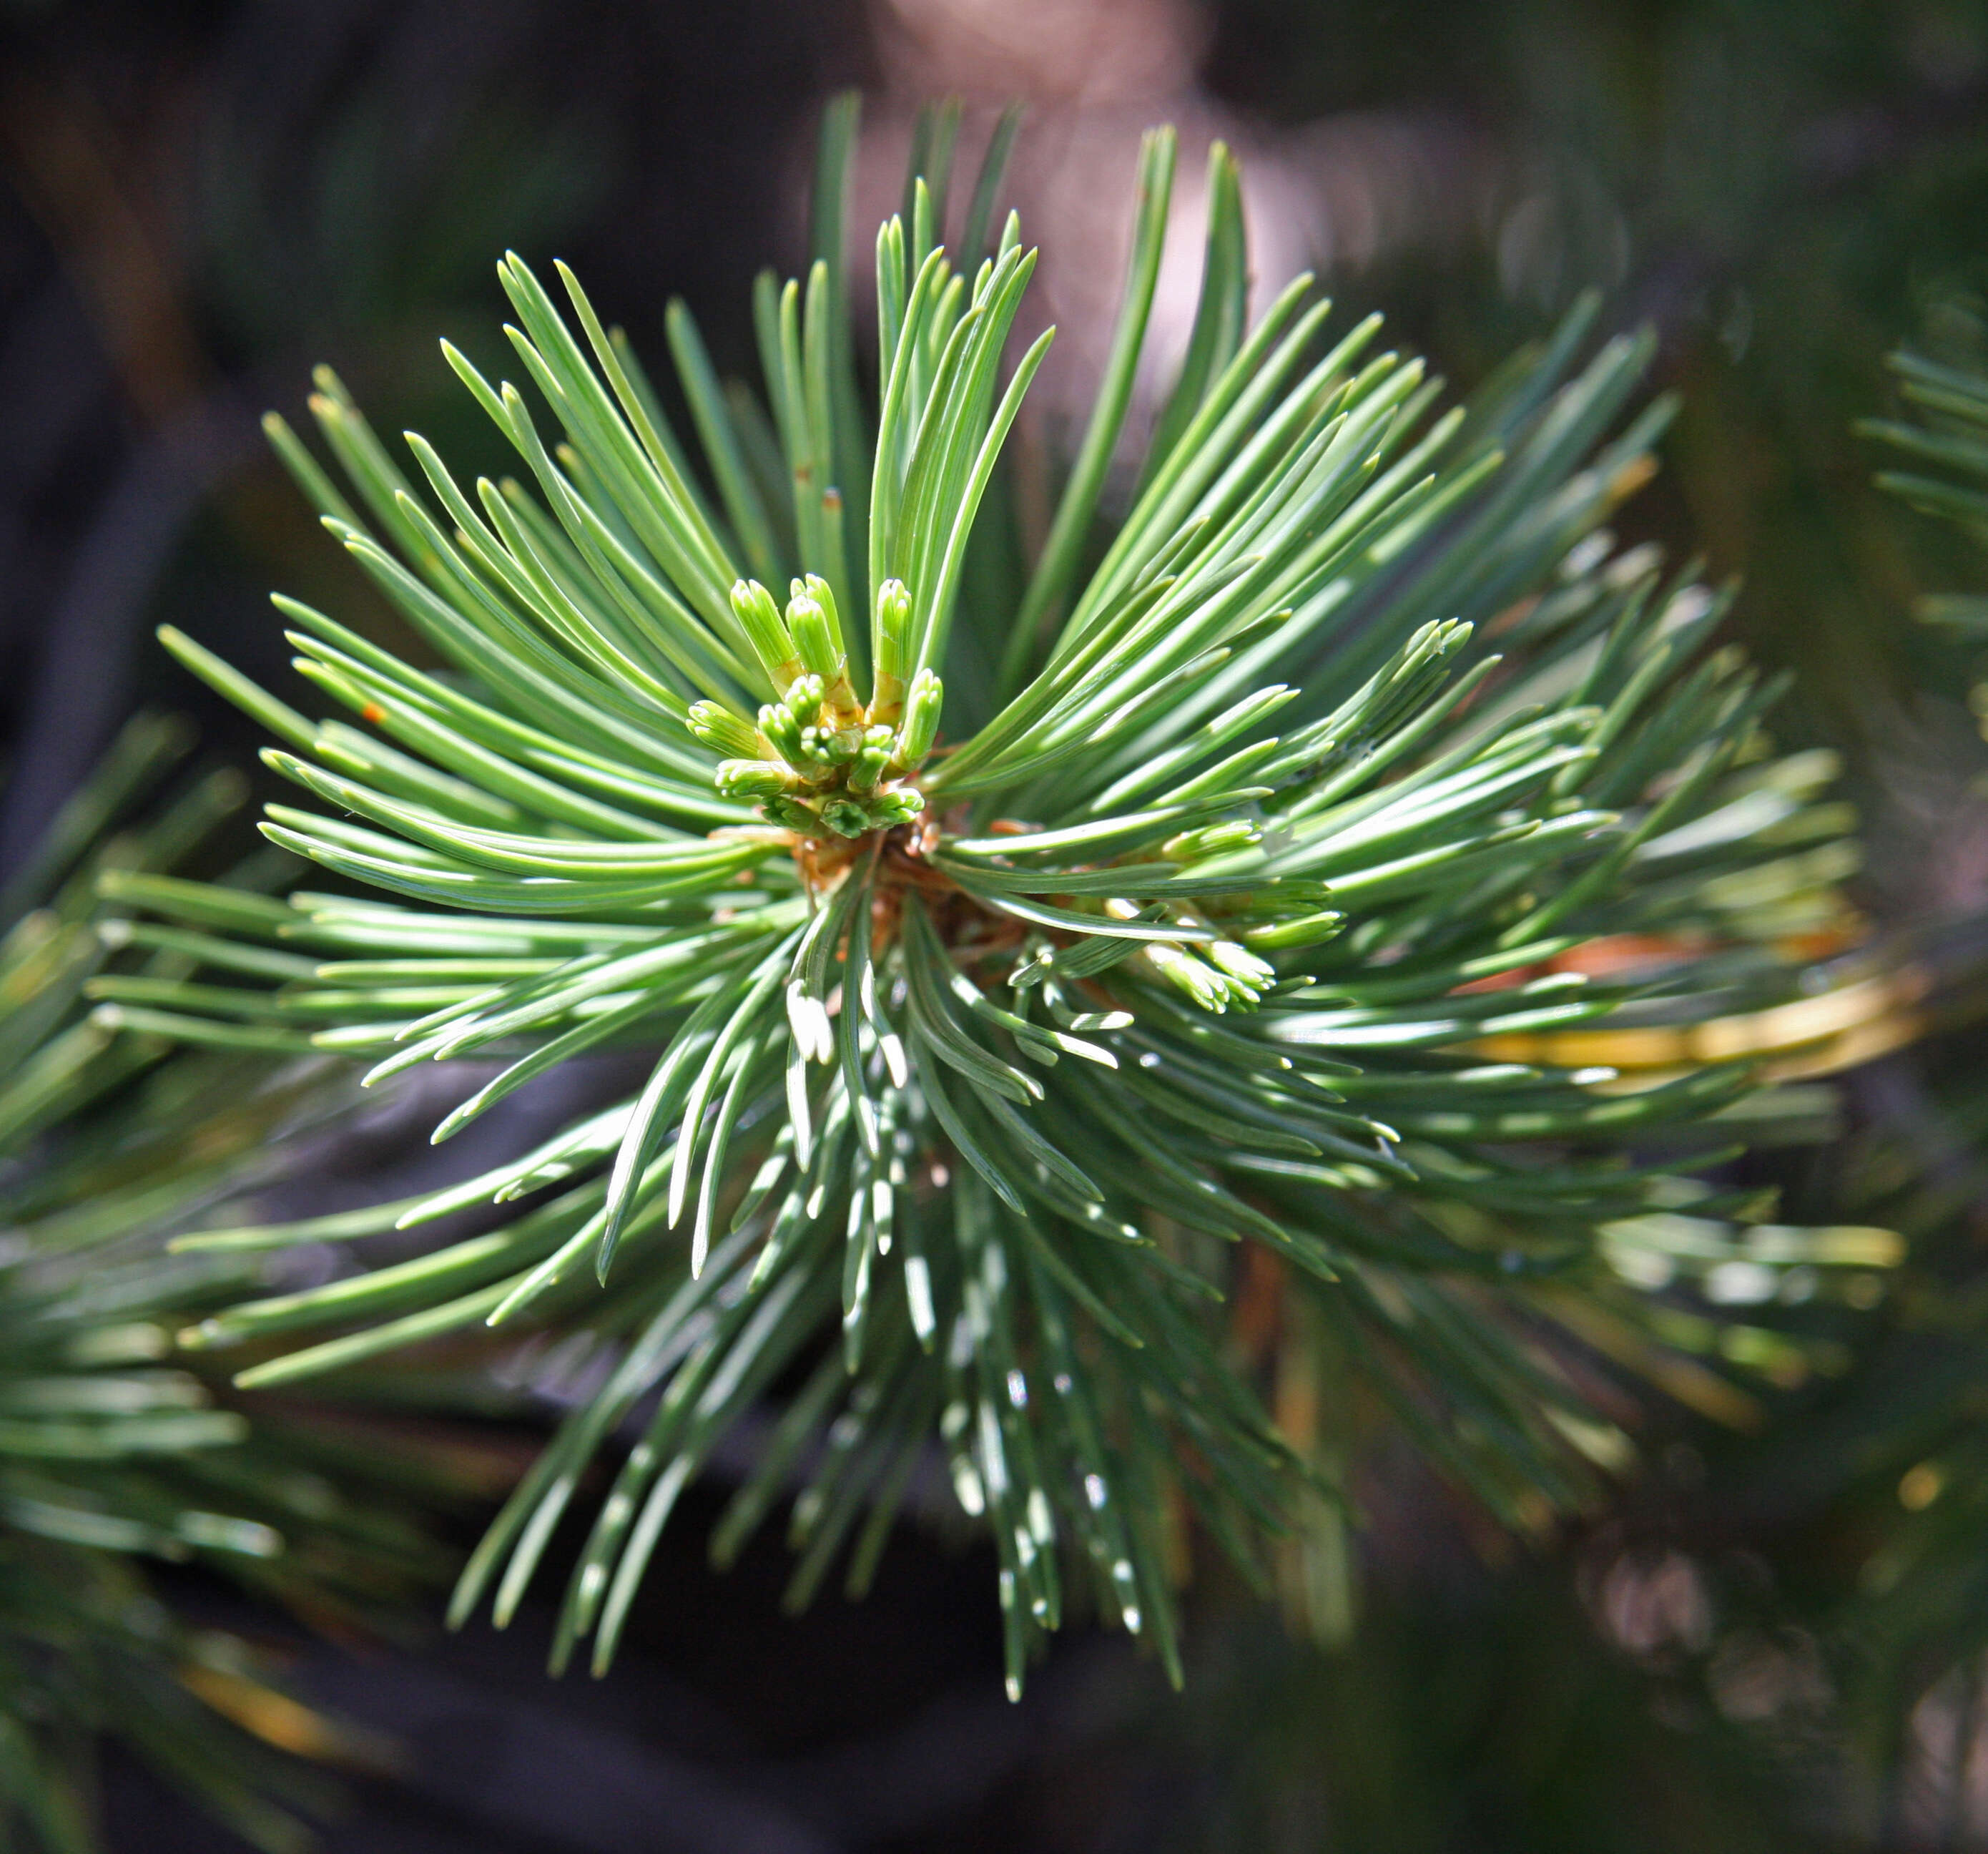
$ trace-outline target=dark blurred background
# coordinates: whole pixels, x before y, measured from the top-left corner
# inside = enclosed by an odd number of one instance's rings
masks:
[[[388,434],[413,425],[473,465],[495,447],[435,352],[438,335],[495,360],[499,252],[570,259],[604,310],[656,354],[669,296],[688,299],[724,369],[750,371],[746,292],[758,265],[798,256],[807,152],[823,97],[849,84],[867,96],[858,213],[888,201],[918,102],[962,95],[972,140],[1012,97],[1030,110],[1010,192],[1045,252],[1040,298],[1067,332],[1031,412],[1052,445],[1079,406],[1114,297],[1138,131],[1179,123],[1187,181],[1215,135],[1245,154],[1261,283],[1314,265],[1350,312],[1378,306],[1462,387],[1594,285],[1614,324],[1653,321],[1662,337],[1655,387],[1684,394],[1661,476],[1625,527],[1746,581],[1736,623],[1760,655],[1797,673],[1783,735],[1844,748],[1875,814],[1909,824],[1874,871],[1873,905],[1904,911],[1988,878],[1979,816],[1959,800],[1988,758],[1959,699],[1966,666],[1909,616],[1915,593],[1964,577],[1942,536],[1876,498],[1849,421],[1889,406],[1882,355],[1907,336],[1952,352],[1978,343],[1988,276],[1988,5],[1936,0],[0,0],[0,868],[12,864],[134,705],[186,708],[218,753],[246,760],[251,732],[169,666],[150,634],[169,619],[279,688],[289,674],[265,595],[274,587],[387,628],[261,446],[260,411],[297,413],[313,362],[332,364]],[[1980,1846],[1988,1801],[1871,1811],[1825,1746],[1798,1629],[1763,1622],[1779,1684],[1685,1679],[1710,1599],[1773,1619],[1782,1600],[1756,1544],[1787,1519],[1770,1499],[1733,1518],[1745,1450],[1685,1435],[1622,1514],[1516,1555],[1407,1478],[1366,1538],[1367,1613],[1350,1644],[1301,1647],[1212,1568],[1202,1572],[1186,1697],[1121,1644],[1072,1633],[1014,1708],[1000,1698],[990,1567],[932,1528],[907,1531],[867,1604],[782,1618],[776,1546],[727,1581],[705,1572],[695,1522],[674,1529],[624,1661],[605,1686],[540,1677],[543,1629],[338,1650],[299,1645],[299,1679],[323,1701],[400,1736],[407,1774],[362,1781],[329,1845],[350,1850],[1161,1849],[1611,1850]],[[233,1845],[117,1762],[106,1776],[116,1845],[133,1852]],[[1781,1722],[1772,1759],[1749,1732],[1764,1703]]]

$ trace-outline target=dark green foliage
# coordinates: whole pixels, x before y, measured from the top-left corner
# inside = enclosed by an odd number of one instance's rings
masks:
[[[160,1235],[270,1172],[269,1142],[344,1098],[323,1063],[287,1065],[242,1054],[175,1053],[171,1041],[124,1032],[89,1011],[90,991],[179,982],[198,963],[179,935],[132,926],[96,898],[100,880],[172,868],[243,800],[245,783],[232,772],[211,775],[138,828],[111,830],[188,745],[182,727],[141,716],[59,820],[40,856],[10,889],[0,956],[0,1839],[63,1854],[92,1847],[92,1765],[97,1735],[116,1734],[259,1847],[296,1849],[309,1839],[293,1810],[323,1802],[323,1785],[279,1750],[321,1757],[351,1751],[357,1742],[272,1688],[262,1655],[234,1636],[183,1622],[151,1590],[145,1561],[200,1561],[305,1612],[357,1622],[436,1572],[435,1552],[411,1523],[354,1497],[356,1453],[320,1427],[251,1419],[171,1355],[177,1327],[255,1288],[257,1271],[226,1257],[165,1257]]]

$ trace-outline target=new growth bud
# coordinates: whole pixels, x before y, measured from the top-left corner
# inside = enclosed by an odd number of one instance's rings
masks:
[[[824,609],[816,601],[804,594],[791,600],[786,609],[786,624],[796,650],[810,672],[820,678],[825,685],[833,682],[842,668],[841,653],[837,647]]]
[[[822,680],[818,675],[806,675],[797,678],[783,696],[784,704],[799,724],[804,727],[814,724],[823,705],[825,692]]]
[[[721,761],[715,776],[718,790],[728,797],[753,799],[766,799],[778,797],[787,792],[793,783],[793,776],[786,768],[765,760],[733,759]]]
[[[861,730],[817,726],[803,730],[803,746],[814,771],[843,766],[853,762],[861,746]]]
[[[762,744],[752,726],[719,702],[705,700],[691,705],[686,722],[695,737],[723,755],[755,760],[762,754]]]
[[[908,822],[925,810],[925,799],[915,788],[904,787],[881,793],[869,805],[870,814],[878,826],[887,827]]]
[[[1144,957],[1151,967],[1187,995],[1200,1008],[1217,1013],[1226,1011],[1229,988],[1225,976],[1177,945],[1153,942],[1143,949]]]
[[[930,752],[936,736],[942,706],[943,691],[941,678],[929,668],[920,670],[911,685],[898,753],[898,761],[907,770],[915,769]]]
[[[860,719],[862,709],[847,675],[846,658],[832,592],[826,581],[811,574],[805,582],[796,580],[786,611],[786,624],[797,651],[809,672],[821,679],[826,703],[840,724],[847,725]]]
[[[874,790],[892,756],[896,741],[896,730],[887,725],[872,725],[863,731],[860,749],[847,776],[850,790],[865,794]]]
[[[763,705],[758,712],[759,732],[789,765],[804,774],[812,770],[804,744],[803,727],[786,702]]]
[[[1232,941],[1215,941],[1206,947],[1207,956],[1215,965],[1229,976],[1260,991],[1275,984],[1276,974],[1273,966]]]
[[[1150,942],[1141,950],[1150,966],[1182,991],[1201,1008],[1220,1014],[1232,1004],[1246,1011],[1256,1009],[1262,990],[1275,979],[1272,970],[1237,946],[1229,950],[1261,967],[1265,975],[1261,983],[1209,963],[1181,946],[1165,942]],[[1224,943],[1218,942],[1209,951],[1219,957]]]
[[[879,591],[877,611],[878,700],[866,711],[850,683],[844,637],[833,592],[826,580],[813,573],[794,581],[783,616],[764,587],[742,580],[732,589],[732,608],[781,695],[758,709],[756,732],[721,702],[699,702],[692,711],[691,728],[698,738],[729,754],[715,775],[719,790],[729,797],[758,800],[766,817],[786,829],[819,837],[824,831],[851,838],[909,821],[925,809],[924,796],[908,786],[887,789],[886,780],[915,770],[935,741],[944,692],[936,674],[921,670],[907,692],[902,681],[912,601],[901,581],[888,581]]]
[[[1344,928],[1344,914],[1334,910],[1321,910],[1244,929],[1240,938],[1249,945],[1273,950],[1296,949],[1319,944],[1335,936]]]
[[[836,656],[839,660],[846,655],[846,646],[838,608],[830,584],[817,574],[810,573],[790,587],[790,597],[804,594],[821,608]]]
[[[767,800],[762,807],[767,817],[773,822],[805,834],[819,829],[819,820],[805,804],[791,797],[777,797]]]
[[[859,837],[872,827],[870,815],[864,806],[847,799],[833,800],[822,808],[822,822],[838,834],[849,837]]]
[[[869,714],[873,722],[896,724],[903,711],[904,653],[911,611],[911,598],[901,580],[886,580],[877,593],[876,643],[873,698]]]
[[[735,582],[729,595],[732,607],[753,650],[778,692],[783,694],[804,667],[771,594],[756,580],[742,580]]]
[[[1250,820],[1239,819],[1227,820],[1179,834],[1165,841],[1159,854],[1170,861],[1188,862],[1249,847],[1262,839],[1262,827]]]

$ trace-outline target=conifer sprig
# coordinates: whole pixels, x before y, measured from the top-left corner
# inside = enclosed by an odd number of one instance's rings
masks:
[[[173,1355],[175,1329],[256,1289],[254,1257],[164,1254],[163,1237],[268,1176],[270,1142],[350,1095],[328,1065],[176,1047],[140,1027],[146,1007],[90,1009],[92,996],[185,996],[188,976],[203,965],[270,981],[296,971],[289,956],[126,919],[98,901],[96,885],[112,870],[143,882],[191,854],[248,796],[238,773],[211,773],[157,813],[127,822],[191,743],[183,724],[141,715],[67,807],[0,901],[0,1841],[51,1854],[86,1854],[94,1846],[95,1741],[114,1734],[253,1846],[282,1854],[311,1845],[299,1814],[326,1802],[323,1781],[289,1754],[350,1758],[362,1741],[279,1690],[266,1656],[240,1636],[191,1620],[165,1602],[146,1574],[147,1562],[198,1561],[319,1618],[357,1624],[447,1565],[412,1521],[363,1497],[355,1451],[310,1424],[254,1423],[214,1379]]]
[[[1922,513],[1950,523],[1988,548],[1988,371],[1903,349],[1888,358],[1911,418],[1859,421],[1858,430],[1895,455],[1893,466],[1879,472],[1876,482]],[[1936,595],[1921,602],[1920,616],[1975,634],[1988,628],[1988,601],[1980,596],[1956,593]]]
[[[1593,305],[1459,408],[1367,321],[1335,335],[1301,279],[1246,326],[1248,260],[1233,160],[1214,150],[1203,293],[1179,380],[1116,523],[1100,515],[1145,340],[1175,163],[1171,132],[1148,137],[1113,358],[1039,559],[1015,558],[1002,458],[1047,333],[1001,373],[1032,265],[1013,217],[983,251],[999,171],[982,173],[964,246],[942,245],[951,130],[942,113],[877,249],[874,414],[857,403],[838,252],[849,110],[829,115],[809,276],[755,293],[766,402],[717,384],[688,313],[671,307],[670,343],[703,458],[694,462],[622,340],[560,266],[565,310],[515,255],[499,267],[533,404],[446,351],[533,482],[459,483],[415,436],[420,493],[326,371],[312,408],[353,501],[278,419],[271,435],[330,529],[443,665],[421,670],[328,616],[279,597],[304,676],[375,731],[305,717],[170,631],[169,647],[284,741],[267,759],[320,808],[269,807],[272,840],[392,902],[313,891],[254,905],[155,882],[120,885],[127,902],[319,962],[311,978],[187,996],[192,1034],[353,1052],[374,1079],[473,1054],[507,1063],[437,1128],[445,1139],[522,1084],[590,1048],[659,1048],[640,1091],[465,1186],[360,1217],[200,1238],[223,1250],[409,1226],[472,1201],[536,1200],[495,1233],[205,1321],[198,1344],[312,1343],[253,1365],[242,1382],[287,1382],[469,1324],[576,1325],[616,1348],[604,1386],[565,1423],[466,1571],[455,1610],[512,1615],[594,1453],[661,1387],[573,1574],[553,1658],[590,1636],[604,1666],[673,1504],[732,1425],[776,1393],[783,1413],[714,1541],[729,1557],[796,1477],[797,1598],[846,1550],[859,1589],[933,1438],[999,1547],[1011,1686],[1077,1568],[1100,1609],[1172,1649],[1171,1542],[1185,1502],[1247,1565],[1313,1467],[1275,1429],[1215,1312],[1239,1244],[1261,1245],[1432,1451],[1509,1510],[1523,1487],[1568,1500],[1621,1447],[1538,1339],[1558,1304],[1590,1310],[1614,1277],[1604,1230],[1688,1205],[1710,1245],[1739,1243],[1764,1207],[1689,1176],[1763,1100],[1707,1025],[1792,994],[1790,946],[1841,933],[1842,813],[1819,800],[1826,766],[1773,759],[1758,725],[1773,691],[1712,640],[1724,602],[1612,543],[1601,524],[1649,472],[1661,404],[1618,425],[1648,354],[1641,338],[1585,347]],[[1644,1030],[1707,1047],[1642,1078],[1579,1054],[1584,1034]],[[1664,1355],[1628,1307],[1618,1357]],[[1777,1257],[1827,1253],[1786,1232]]]
[[[1863,1396],[1842,1400],[1831,1519],[1856,1541],[1856,1584],[1831,1620],[1842,1653],[1858,1754],[1886,1785],[1902,1791],[1919,1774],[1900,1751],[1929,1695],[1978,1692],[1983,1646],[1988,1642],[1988,1561],[1981,1548],[1983,1489],[1988,1487],[1988,1435],[1980,1423],[1981,1347],[1978,1220],[1988,1185],[1988,1102],[1980,1082],[1983,924],[1978,895],[1960,917],[1900,924],[1920,972],[1922,1043],[1903,1110],[1873,1118],[1841,1156],[1838,1190],[1859,1209],[1892,1220],[1911,1241],[1912,1267],[1889,1309],[1886,1335],[1863,1361]],[[1988,376],[1979,316],[1971,316],[1973,341],[1941,357],[1905,349],[1889,357],[1904,415],[1858,423],[1888,460],[1876,482],[1910,506],[1988,549]],[[1920,598],[1916,615],[1972,646],[1988,634],[1988,594],[1956,588]],[[1977,680],[1964,693],[1977,722],[1988,712],[1988,694]],[[1950,682],[1928,692],[1949,701],[1956,692]],[[1943,678],[1960,668],[1951,655],[1942,655]]]

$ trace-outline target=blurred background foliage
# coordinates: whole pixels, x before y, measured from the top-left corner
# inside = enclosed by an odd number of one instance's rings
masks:
[[[484,446],[432,344],[446,334],[481,360],[502,306],[489,265],[503,248],[571,259],[641,350],[659,351],[668,297],[688,299],[725,367],[747,364],[751,271],[803,245],[800,175],[821,97],[860,84],[876,171],[897,168],[917,101],[957,92],[979,134],[1011,96],[1031,113],[1014,184],[1062,341],[1025,442],[1055,444],[1109,306],[1138,129],[1178,121],[1187,173],[1216,134],[1244,154],[1263,283],[1314,262],[1349,313],[1376,307],[1466,387],[1594,284],[1613,322],[1657,326],[1657,384],[1683,394],[1658,482],[1625,512],[1624,533],[1744,580],[1736,631],[1797,679],[1781,735],[1844,752],[1873,836],[1862,899],[1882,930],[1966,915],[1988,902],[1988,756],[1966,703],[1981,642],[1915,619],[1924,594],[1983,590],[1979,550],[1871,486],[1880,458],[1851,424],[1898,407],[1883,356],[1905,339],[1938,360],[1979,359],[1988,269],[1988,5],[1952,0],[4,0],[0,19],[0,873],[12,871],[140,699],[191,712],[214,750],[248,764],[247,728],[167,666],[150,627],[178,621],[271,687],[289,685],[267,588],[364,613],[363,596],[260,446],[259,413],[300,400],[310,363],[329,360],[366,403],[473,462]],[[1614,1511],[1525,1552],[1493,1539],[1382,1446],[1369,1465],[1364,1615],[1333,1648],[1293,1643],[1212,1565],[1198,1567],[1188,1692],[1178,1700],[1119,1646],[1070,1639],[1017,1709],[1000,1701],[986,1568],[915,1531],[863,1608],[780,1618],[777,1549],[719,1584],[679,1531],[623,1664],[602,1688],[543,1683],[539,1639],[464,1640],[371,1659],[296,1649],[299,1688],[408,1746],[404,1775],[367,1779],[330,1845],[355,1849],[1707,1849],[1988,1847],[1988,1751],[1970,1515],[1922,1474],[1988,1403],[1972,1308],[1988,1201],[1965,1023],[1853,1081],[1851,1138],[1780,1174],[1790,1213],[1898,1220],[1928,1260],[1841,1375],[1791,1388],[1770,1433],[1726,1435],[1677,1419]],[[113,1761],[105,1782],[114,1846],[137,1850],[232,1846]],[[423,1162],[412,1114],[324,1165],[326,1208],[360,1168],[402,1178]],[[1915,1557],[1898,1526],[1953,1514],[1958,1555]],[[242,1626],[238,1599],[188,1574],[191,1596]]]

